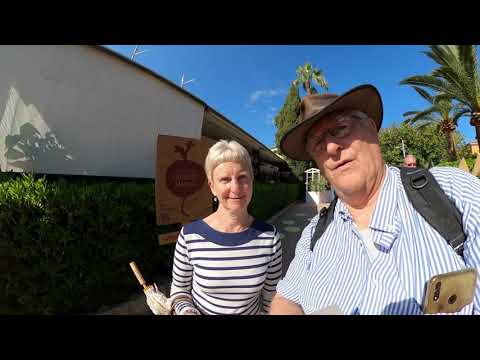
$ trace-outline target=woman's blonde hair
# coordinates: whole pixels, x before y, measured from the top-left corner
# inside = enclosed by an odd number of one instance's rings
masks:
[[[253,170],[249,153],[244,146],[233,140],[228,141],[226,140],[220,140],[210,148],[205,161],[205,170],[208,180],[211,181],[214,169],[219,165],[226,162],[237,162],[246,167],[253,179]]]

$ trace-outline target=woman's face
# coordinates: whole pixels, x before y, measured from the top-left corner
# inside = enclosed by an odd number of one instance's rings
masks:
[[[236,162],[226,162],[218,165],[213,171],[211,181],[209,181],[210,188],[214,196],[217,196],[219,203],[219,207],[231,212],[242,212],[246,210],[251,200],[252,196],[253,181],[252,176],[247,168],[240,163]]]

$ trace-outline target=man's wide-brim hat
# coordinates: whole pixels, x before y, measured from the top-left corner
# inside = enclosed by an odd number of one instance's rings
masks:
[[[383,107],[381,97],[377,89],[373,85],[366,84],[354,88],[339,96],[334,94],[314,94],[305,96],[302,100],[299,119],[299,123],[288,130],[281,139],[280,146],[283,153],[294,160],[310,160],[311,156],[306,152],[306,144],[307,136],[312,126],[329,114],[333,112],[345,110],[355,110],[363,112],[373,119],[377,126],[377,132],[380,128],[382,123],[383,113]]]

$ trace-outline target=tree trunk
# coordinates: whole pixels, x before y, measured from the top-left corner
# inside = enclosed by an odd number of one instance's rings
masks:
[[[470,124],[475,127],[476,133],[476,139],[478,144],[480,145],[480,112],[473,112],[470,120]]]
[[[311,87],[310,80],[307,80],[305,83],[305,89],[307,93],[307,95],[311,95],[312,94],[311,91]]]
[[[457,160],[457,152],[456,152],[454,140],[453,135],[453,131],[450,130],[446,132],[447,142],[447,151],[451,161]]]
[[[440,129],[445,136],[446,136],[447,142],[447,152],[449,157],[451,161],[456,160],[457,160],[457,155],[454,138],[454,132],[456,128],[456,127],[452,120],[448,119],[443,120],[439,125]]]

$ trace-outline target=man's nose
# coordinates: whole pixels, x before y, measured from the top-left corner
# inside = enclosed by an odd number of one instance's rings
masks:
[[[340,143],[341,140],[333,138],[334,137],[330,137],[326,139],[325,138],[326,146],[325,144],[326,150],[326,152],[330,155],[336,155],[338,152],[342,147],[342,146]]]

